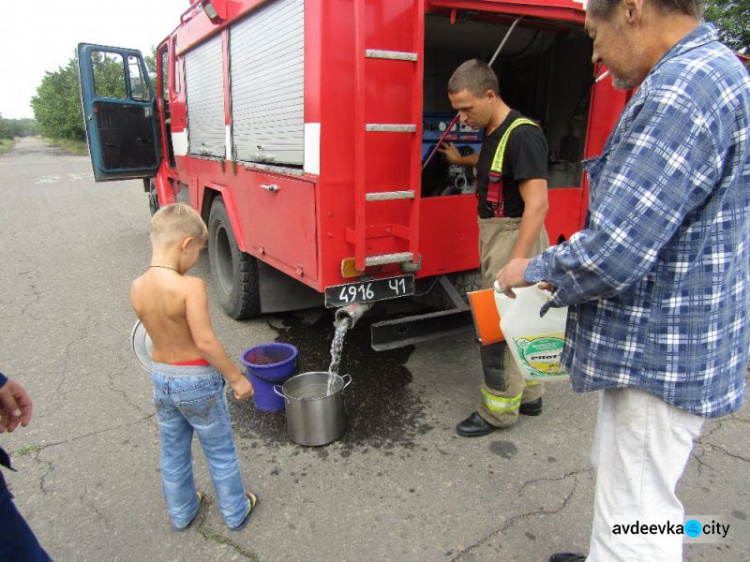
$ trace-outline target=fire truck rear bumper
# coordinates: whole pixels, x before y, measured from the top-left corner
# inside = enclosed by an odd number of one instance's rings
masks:
[[[371,325],[371,347],[377,351],[393,349],[448,336],[455,335],[474,330],[474,321],[470,308],[446,276],[440,276],[437,281],[439,286],[452,305],[449,309],[375,323]]]
[[[452,309],[375,323],[371,327],[371,347],[377,351],[393,349],[448,336],[455,335],[474,330],[473,318],[470,309]]]

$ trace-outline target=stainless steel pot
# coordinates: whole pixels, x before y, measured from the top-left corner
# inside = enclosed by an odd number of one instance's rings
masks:
[[[296,375],[284,382],[283,386],[275,385],[273,390],[285,399],[288,434],[291,440],[301,445],[310,446],[326,445],[342,437],[346,428],[343,391],[351,382],[351,375],[333,375],[334,381],[331,394],[328,394],[329,372],[308,372]]]

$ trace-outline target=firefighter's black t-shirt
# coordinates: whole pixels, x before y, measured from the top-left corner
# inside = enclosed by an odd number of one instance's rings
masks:
[[[541,129],[530,125],[523,125],[516,128],[511,134],[507,143],[502,172],[504,211],[504,216],[514,218],[522,217],[524,210],[524,203],[518,188],[518,182],[530,179],[548,179],[548,147],[546,139]],[[523,115],[513,109],[500,126],[484,139],[480,152],[477,169],[478,214],[480,218],[490,218],[495,215],[487,200],[489,174],[496,150],[502,136],[513,121]]]

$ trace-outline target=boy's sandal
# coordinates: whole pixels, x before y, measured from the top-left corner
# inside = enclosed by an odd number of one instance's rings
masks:
[[[245,528],[249,521],[252,513],[259,501],[257,497],[252,492],[248,490],[245,495],[248,503],[248,507],[246,512],[240,524],[234,527],[230,528],[231,531],[239,531]]]
[[[183,526],[179,527],[174,527],[175,531],[181,532],[186,530],[190,527],[197,517],[200,512],[201,507],[203,502],[202,501],[203,495],[201,491],[196,491],[196,496],[198,500],[199,504],[198,508],[194,516],[188,523]]]

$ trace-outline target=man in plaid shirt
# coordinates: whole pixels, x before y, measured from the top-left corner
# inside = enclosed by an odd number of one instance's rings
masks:
[[[563,360],[575,392],[602,390],[593,458],[597,476],[594,520],[588,561],[637,560],[681,561],[682,535],[643,535],[627,538],[613,534],[613,526],[668,521],[683,525],[684,508],[674,492],[705,419],[734,413],[744,402],[750,335],[750,77],[734,54],[719,42],[713,25],[700,22],[699,0],[589,0],[585,25],[593,41],[593,62],[608,65],[616,89],[636,89],[600,156],[585,162],[590,184],[590,201],[585,229],[530,260],[514,260],[496,276],[501,288],[510,295],[513,288],[544,281],[553,287],[553,297],[544,308],[570,306]],[[584,561],[585,556],[564,552],[551,557],[552,562]]]

